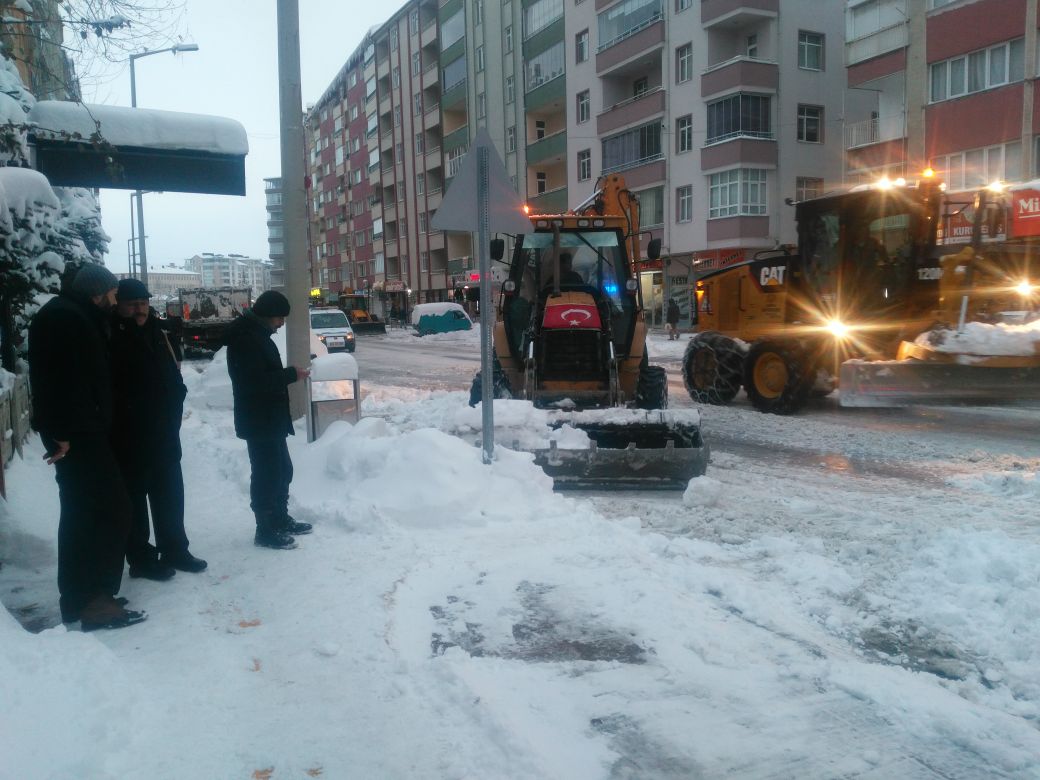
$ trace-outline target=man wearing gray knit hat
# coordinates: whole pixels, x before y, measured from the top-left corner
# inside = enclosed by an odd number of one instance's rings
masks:
[[[39,432],[46,451],[47,463],[55,465],[60,505],[58,536],[58,585],[63,623],[81,622],[82,631],[129,626],[145,619],[145,613],[126,609],[124,600],[117,600],[131,515],[131,506],[110,441],[112,418],[112,381],[108,355],[109,311],[115,303],[117,280],[103,265],[84,264],[61,294],[47,302],[32,319],[29,329],[30,382],[33,394],[33,428]]]

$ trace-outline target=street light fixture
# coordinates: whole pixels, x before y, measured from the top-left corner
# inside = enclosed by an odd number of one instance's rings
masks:
[[[170,47],[134,53],[129,55],[131,90],[131,106],[137,108],[135,61],[143,57],[166,52],[171,52],[175,55],[184,52],[192,52],[200,50],[196,43],[178,43]],[[136,203],[137,219],[137,228],[139,243],[139,253],[138,260],[140,272],[140,281],[147,287],[148,282],[146,249],[143,210],[143,194],[142,190],[137,190],[134,195]]]

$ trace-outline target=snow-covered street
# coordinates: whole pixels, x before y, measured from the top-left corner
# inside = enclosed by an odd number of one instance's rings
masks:
[[[57,625],[56,559],[57,491],[36,437],[8,472],[9,500],[0,507],[0,611],[0,778],[772,778],[1040,778],[1040,479],[1040,409],[842,410],[828,397],[793,418],[757,414],[741,396],[733,406],[703,408],[703,428],[713,453],[707,474],[677,493],[557,493],[527,455],[498,447],[496,463],[486,467],[471,442],[481,414],[465,405],[479,350],[476,330],[417,339],[404,330],[358,340],[364,419],[355,427],[337,422],[317,443],[294,437],[293,515],[316,526],[293,552],[253,547],[245,444],[233,437],[229,382],[222,358],[183,366],[189,390],[183,436],[191,550],[211,562],[203,575],[180,573],[168,584],[124,578],[122,593],[151,617],[127,630],[85,634]],[[650,354],[669,367],[672,404],[691,407],[676,370],[683,346],[654,334]],[[519,402],[496,402],[496,418],[516,419]]]

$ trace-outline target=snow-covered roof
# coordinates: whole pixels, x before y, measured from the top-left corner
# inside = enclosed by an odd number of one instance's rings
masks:
[[[175,150],[189,150],[239,156],[248,154],[248,142],[245,129],[238,121],[223,117],[117,106],[92,105],[65,101],[38,101],[27,118],[36,126],[32,133],[38,138],[65,139],[64,133],[79,133],[85,141],[97,132],[99,122],[102,139],[115,146]]]

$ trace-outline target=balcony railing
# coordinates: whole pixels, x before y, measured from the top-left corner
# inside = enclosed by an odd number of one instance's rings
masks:
[[[622,171],[637,167],[659,160],[664,159],[663,151],[644,158],[635,160],[627,161],[608,167],[604,167],[601,172],[604,174]]]
[[[847,124],[845,128],[845,139],[846,149],[852,149],[878,143],[904,138],[904,121],[901,114],[882,118],[874,118],[854,123]]]
[[[722,134],[718,136],[709,138],[706,141],[705,146],[709,146],[730,141],[737,138],[748,138],[758,140],[775,140],[775,134],[771,131],[760,131],[738,130],[731,132]]]
[[[882,29],[846,43],[846,65],[852,65],[894,50],[902,48],[908,45],[908,24],[901,22],[895,25]]]

